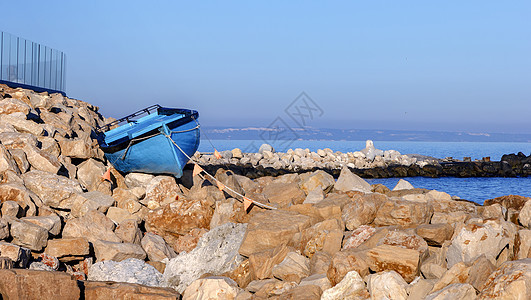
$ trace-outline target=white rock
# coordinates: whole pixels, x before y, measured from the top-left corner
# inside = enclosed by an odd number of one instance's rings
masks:
[[[407,299],[408,295],[407,291],[408,285],[406,281],[395,271],[390,271],[374,274],[369,275],[368,284],[368,288],[372,299]]]
[[[321,300],[351,299],[356,299],[357,296],[361,296],[365,294],[368,294],[366,289],[365,284],[358,272],[354,271],[349,271],[345,276],[337,285],[331,288],[324,291],[321,297]]]
[[[237,267],[243,260],[238,251],[243,240],[247,226],[247,224],[242,224],[226,223],[211,230],[202,236],[199,240],[196,248],[188,253],[182,252],[176,257],[171,259],[167,264],[164,274],[164,278],[165,284],[175,289],[181,293],[185,290],[187,286],[202,275],[206,273],[217,275],[227,272]]]
[[[162,280],[162,274],[152,266],[139,259],[130,258],[119,262],[110,260],[96,263],[91,266],[88,273],[88,280],[101,281],[109,281],[133,283],[151,286],[161,286]]]

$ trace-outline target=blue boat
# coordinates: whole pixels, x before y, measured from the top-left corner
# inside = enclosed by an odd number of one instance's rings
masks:
[[[97,135],[99,144],[107,159],[117,170],[125,173],[136,172],[155,174],[169,174],[178,178],[182,176],[182,171],[189,158],[194,155],[199,145],[200,135],[197,110],[166,108],[159,105],[154,105],[98,128]]]

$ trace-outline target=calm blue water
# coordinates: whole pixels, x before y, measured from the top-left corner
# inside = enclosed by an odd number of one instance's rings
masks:
[[[453,196],[458,196],[481,204],[485,200],[505,195],[514,194],[531,197],[531,177],[523,178],[455,178],[451,177],[435,178],[411,177],[406,179],[415,187],[419,188],[434,189],[445,192]],[[374,141],[375,147],[384,150],[396,150],[403,154],[420,154],[438,158],[453,157],[459,159],[466,157],[472,157],[472,159],[480,159],[489,155],[492,160],[499,160],[503,154],[522,152],[529,156],[531,152],[531,143],[495,143],[463,142],[409,142],[387,141]],[[359,151],[365,147],[365,141],[293,141],[288,148],[308,148],[312,151],[325,148],[329,148],[334,151],[347,152]],[[239,148],[246,152],[256,152],[263,142],[259,140],[255,141],[245,140],[213,140],[212,143],[219,151]],[[399,179],[394,177],[386,179],[369,179],[370,184],[381,183],[392,189]],[[213,148],[207,140],[202,140],[198,151],[205,152],[212,152]],[[275,147],[278,151],[286,151],[285,145],[280,144]]]

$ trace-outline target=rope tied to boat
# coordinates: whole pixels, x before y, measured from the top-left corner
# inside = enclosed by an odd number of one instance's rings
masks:
[[[205,173],[210,179],[209,180],[215,181],[216,184],[222,192],[225,188],[241,198],[237,200],[243,203],[246,210],[250,204],[253,204],[260,207],[273,210],[277,209],[276,207],[270,206],[249,198],[236,191],[230,187],[226,186],[219,180],[207,172],[182,149],[171,137],[171,136],[161,131],[161,134],[170,140],[194,165],[194,167],[198,167],[199,172]]]

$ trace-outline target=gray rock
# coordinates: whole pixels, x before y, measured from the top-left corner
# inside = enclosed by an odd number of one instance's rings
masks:
[[[367,193],[371,193],[371,185],[360,177],[354,174],[345,166],[341,171],[340,175],[337,181],[334,186],[335,189],[341,191],[345,192],[350,191],[359,191]]]
[[[237,267],[243,260],[238,251],[245,235],[247,224],[226,223],[213,229],[202,236],[199,241],[195,249],[188,253],[183,252],[168,262],[164,274],[164,279],[165,285],[172,287],[181,293],[195,280],[205,273],[217,275],[227,272]]]
[[[414,187],[407,181],[403,179],[400,179],[393,189],[392,189],[393,191],[402,190],[414,189]]]
[[[162,274],[152,266],[139,259],[131,258],[119,262],[113,261],[105,261],[96,263],[91,266],[88,273],[88,280],[101,281],[109,281],[133,283],[150,286],[161,286],[162,280]]]

